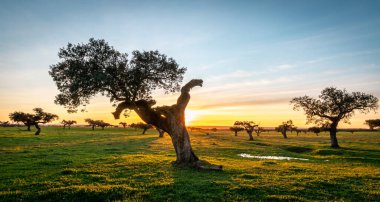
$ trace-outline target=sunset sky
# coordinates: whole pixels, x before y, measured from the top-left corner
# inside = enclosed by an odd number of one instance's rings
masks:
[[[43,0],[39,1],[13,0],[0,0],[0,121],[6,121],[10,112],[19,111],[32,112],[33,107],[41,107],[47,111],[58,114],[61,119],[74,119],[83,124],[85,118],[102,119],[114,124],[124,121],[130,123],[138,121],[135,114],[126,119],[114,120],[110,112],[115,111],[107,98],[99,96],[94,98],[85,113],[67,114],[63,107],[54,104],[54,98],[58,91],[52,79],[48,74],[49,66],[58,62],[58,49],[70,43],[86,43],[89,38],[104,39],[121,52],[130,53],[134,50],[157,50],[175,59],[180,65],[188,68],[183,83],[193,78],[200,78],[204,80],[203,88],[194,88],[188,109],[189,125],[228,126],[237,120],[250,120],[267,127],[279,125],[281,122],[292,119],[297,127],[308,127],[302,111],[293,111],[289,101],[294,97],[306,95],[317,97],[323,88],[332,86],[350,91],[360,91],[372,94],[380,98],[380,1],[319,0],[315,1],[294,0],[258,1],[210,1],[206,0],[194,1],[95,1]],[[351,125],[341,124],[340,127],[366,127],[363,123],[365,119],[380,118],[379,113],[357,114],[352,119]],[[159,105],[169,105],[175,102],[179,93],[167,95],[157,91],[155,97]]]

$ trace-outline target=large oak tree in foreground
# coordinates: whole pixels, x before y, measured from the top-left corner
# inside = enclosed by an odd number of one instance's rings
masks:
[[[331,147],[335,148],[339,147],[338,141],[336,137],[338,123],[342,120],[346,123],[349,123],[349,119],[353,116],[355,111],[363,113],[367,113],[371,111],[371,110],[375,111],[378,107],[378,99],[372,95],[360,92],[356,92],[348,93],[345,89],[341,90],[337,89],[333,87],[328,87],[322,90],[321,95],[319,95],[319,99],[312,98],[308,96],[299,97],[291,99],[291,103],[294,104],[294,110],[304,109],[307,119],[308,123],[312,123],[321,124],[328,122],[329,126],[330,135],[331,143]]]
[[[190,99],[190,91],[193,87],[202,86],[203,81],[195,78],[180,88],[180,83],[186,70],[184,67],[179,67],[175,60],[157,52],[159,51],[133,51],[130,60],[126,53],[121,53],[115,49],[103,40],[90,39],[87,44],[80,44],[74,45],[70,43],[65,47],[60,49],[58,56],[62,61],[57,64],[51,66],[49,73],[53,78],[60,92],[56,97],[55,103],[67,107],[69,112],[74,112],[82,105],[87,105],[92,97],[99,93],[110,98],[116,109],[113,113],[115,119],[119,119],[121,113],[125,111],[132,110],[145,122],[163,130],[170,135],[176,154],[176,164],[181,165],[188,165],[200,168],[221,169],[221,167],[215,167],[203,161],[199,161],[198,157],[193,152],[190,142],[190,138],[185,125],[185,109]],[[163,89],[166,93],[180,91],[181,93],[174,105],[170,106],[153,107],[156,103],[152,96],[152,92],[157,89]]]

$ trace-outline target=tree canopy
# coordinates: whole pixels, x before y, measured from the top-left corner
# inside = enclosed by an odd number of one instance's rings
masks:
[[[289,121],[284,122],[276,128],[277,131],[282,133],[283,136],[286,140],[287,136],[287,131],[291,130],[295,127],[292,120],[287,120]]]
[[[250,121],[235,121],[234,126],[240,126],[240,127],[244,128],[249,136],[249,140],[253,140],[252,132],[254,131],[255,127],[258,127],[258,124],[254,123],[256,122]]]
[[[76,124],[78,123],[74,120],[62,120],[61,124],[63,124],[64,128],[67,126],[69,127],[70,130],[71,125]]]
[[[334,87],[328,87],[322,90],[321,95],[319,95],[319,99],[312,98],[308,96],[298,97],[292,99],[291,102],[294,106],[294,110],[298,110],[303,109],[307,117],[308,123],[313,123],[320,124],[326,122],[326,121],[331,122],[338,120],[342,120],[347,123],[349,123],[349,119],[353,116],[355,111],[363,113],[367,113],[371,111],[371,110],[375,111],[378,107],[378,99],[372,95],[361,92],[356,92],[348,93],[345,89],[341,90]]]
[[[369,129],[374,130],[376,128],[380,128],[380,119],[372,119],[368,120],[365,120],[365,124],[366,124],[371,128]]]
[[[133,51],[129,61],[128,54],[119,52],[103,40],[96,40],[91,38],[87,44],[78,44],[76,45],[69,43],[66,48],[61,48],[58,54],[59,58],[64,60],[57,64],[51,65],[49,73],[53,78],[60,92],[56,97],[55,103],[65,106],[69,112],[76,112],[78,107],[87,105],[92,97],[99,93],[108,97],[115,104],[119,101],[127,101],[130,105],[140,100],[148,101],[151,103],[155,103],[151,96],[152,92],[156,89],[163,89],[167,92],[174,92],[180,89],[180,83],[187,68],[178,66],[175,60],[157,52],[159,51]]]
[[[58,115],[46,112],[41,108],[35,108],[32,110],[36,113],[34,114],[27,113],[21,112],[16,112],[18,111],[9,114],[9,117],[12,121],[17,122],[21,122],[28,127],[28,130],[30,130],[30,126],[35,126],[37,129],[35,135],[39,135],[40,133],[40,128],[37,124],[44,123],[48,123],[55,120],[59,118]]]
[[[291,102],[294,106],[294,110],[298,110],[303,109],[306,115],[307,119],[307,123],[311,123],[322,124],[328,122],[330,125],[330,129],[331,147],[339,147],[336,137],[337,126],[342,119],[344,123],[349,123],[349,119],[354,115],[355,111],[363,113],[367,113],[371,111],[371,110],[375,111],[378,107],[378,100],[375,96],[361,92],[356,92],[348,93],[345,89],[341,90],[334,87],[328,87],[322,90],[321,95],[319,95],[319,99],[312,98],[308,96],[298,97],[292,99]]]

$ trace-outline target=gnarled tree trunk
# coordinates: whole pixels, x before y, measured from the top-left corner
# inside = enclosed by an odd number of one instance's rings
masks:
[[[186,128],[185,121],[185,109],[190,99],[190,95],[189,93],[191,89],[196,86],[202,86],[203,80],[193,79],[181,88],[181,94],[177,100],[177,103],[171,106],[165,106],[153,108],[152,107],[154,103],[146,100],[141,100],[133,102],[127,101],[120,103],[113,114],[117,120],[120,116],[121,112],[125,109],[130,109],[135,111],[143,121],[163,130],[164,132],[168,133],[171,138],[176,154],[176,159],[175,164],[178,165],[190,166],[202,169],[221,170],[223,166],[216,166],[204,161],[200,161],[193,151],[192,148],[189,135]]]
[[[287,140],[287,136],[286,131],[284,128],[281,132],[285,140],[286,138]]]
[[[249,135],[249,139],[250,141],[254,140],[253,137],[252,132],[254,131],[247,131],[248,135]]]
[[[337,139],[336,135],[337,131],[337,127],[338,123],[334,123],[334,121],[330,126],[330,133],[331,147],[334,148],[339,148],[338,140]]]
[[[161,138],[165,136],[164,135],[165,131],[161,129],[157,128],[156,128],[159,133],[159,137]]]
[[[37,130],[35,133],[35,135],[39,135],[41,131],[41,128],[37,125],[39,124],[35,124],[35,126]]]

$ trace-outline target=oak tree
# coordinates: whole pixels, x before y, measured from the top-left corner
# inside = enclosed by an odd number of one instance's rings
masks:
[[[203,81],[199,79],[194,79],[190,81],[181,88],[179,87],[186,69],[185,67],[180,67],[175,60],[157,51],[133,51],[129,59],[128,54],[119,52],[103,40],[96,40],[91,38],[88,43],[75,45],[70,43],[65,47],[60,49],[58,56],[62,61],[56,64],[51,65],[49,73],[53,78],[60,93],[56,96],[55,103],[67,107],[69,112],[75,112],[80,106],[89,104],[90,99],[99,93],[109,98],[111,103],[117,108],[113,114],[115,119],[119,119],[121,113],[133,110],[145,122],[163,130],[170,135],[176,154],[176,165],[189,165],[200,168],[212,169],[215,168],[204,161],[200,161],[193,151],[185,123],[185,109],[190,100],[190,91],[193,87],[202,86]],[[162,89],[167,93],[180,91],[181,93],[174,105],[168,106],[154,107],[156,101],[152,98],[152,92],[158,89]],[[214,167],[219,170],[222,167]]]
[[[120,122],[119,124],[123,126],[123,128],[126,128],[127,124],[126,122]]]
[[[230,126],[229,130],[234,132],[235,136],[237,136],[238,132],[245,130],[244,129],[244,128],[240,126],[235,125],[231,127]]]
[[[374,130],[376,128],[380,128],[380,119],[371,119],[369,120],[365,120],[365,124],[369,126],[370,130]]]
[[[291,129],[295,127],[293,124],[292,120],[287,120],[289,121],[284,122],[276,128],[278,132],[282,132],[281,133],[286,140],[287,137],[287,133],[286,135],[287,131],[293,130]]]
[[[318,99],[307,96],[293,98],[291,102],[294,106],[294,110],[298,110],[303,109],[306,115],[307,119],[307,123],[312,123],[321,124],[327,122],[329,125],[330,137],[331,143],[331,147],[335,148],[339,148],[338,141],[336,135],[339,122],[342,121],[349,124],[349,119],[353,116],[355,111],[363,113],[367,113],[371,111],[371,110],[375,111],[378,107],[378,100],[375,96],[361,92],[356,92],[348,93],[345,89],[341,90],[334,87],[328,87],[323,89]]]
[[[236,121],[234,124],[234,126],[239,126],[243,128],[244,128],[249,136],[249,139],[250,141],[253,140],[252,132],[254,131],[255,127],[259,126],[252,121]]]
[[[89,118],[86,118],[84,121],[88,123],[88,125],[92,127],[92,130],[94,130],[97,125],[96,120],[93,120]]]
[[[9,114],[10,121],[11,120],[15,122],[20,122],[27,126],[27,130],[30,131],[30,126],[35,126],[37,130],[34,135],[39,135],[41,131],[41,129],[38,124],[41,124],[48,123],[55,120],[59,118],[58,115],[46,112],[44,112],[42,108],[35,108],[32,110],[36,113],[33,114],[21,112],[14,112]]]
[[[71,125],[76,124],[77,124],[77,122],[73,120],[62,120],[61,124],[63,124],[63,126],[65,129],[67,125],[70,130],[71,126]]]

